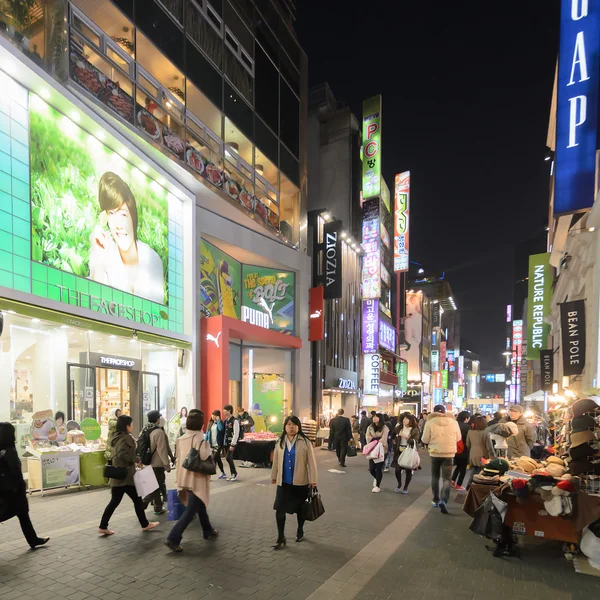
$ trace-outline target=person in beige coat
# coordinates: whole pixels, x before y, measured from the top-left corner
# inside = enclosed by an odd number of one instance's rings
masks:
[[[285,531],[286,514],[296,514],[298,524],[296,542],[301,542],[304,537],[304,518],[301,510],[308,496],[309,488],[317,486],[317,466],[311,441],[303,434],[300,420],[295,416],[288,416],[284,423],[284,430],[275,448],[271,475],[272,483],[277,485],[277,491],[274,506],[278,531],[278,537],[274,548],[279,549],[286,544]]]
[[[210,492],[210,476],[185,469],[183,464],[192,447],[198,450],[201,459],[205,460],[212,452],[210,444],[204,440],[202,429],[204,425],[204,413],[196,408],[189,412],[186,422],[187,432],[176,440],[177,465],[176,470],[176,481],[179,499],[187,508],[172,529],[165,543],[173,552],[181,552],[183,549],[180,544],[184,532],[197,514],[203,530],[204,539],[215,538],[219,533],[211,525],[207,511]]]

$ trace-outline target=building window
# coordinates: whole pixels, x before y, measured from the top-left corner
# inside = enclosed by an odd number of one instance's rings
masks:
[[[162,5],[180,25],[183,26],[183,0],[157,0]]]
[[[256,111],[274,132],[278,132],[279,120],[279,75],[276,67],[261,47],[257,45],[255,51],[255,105]]]
[[[280,138],[287,147],[295,156],[299,156],[299,132],[300,104],[298,99],[287,84],[282,79],[280,87]]]
[[[294,245],[298,243],[299,239],[300,192],[298,188],[287,178],[281,173],[280,203],[281,225],[281,233]]]
[[[222,32],[222,22],[219,16],[209,7],[205,6],[204,11],[194,0],[190,0],[186,12],[186,33],[190,38],[206,55],[217,67],[221,68],[222,64],[223,49]]]

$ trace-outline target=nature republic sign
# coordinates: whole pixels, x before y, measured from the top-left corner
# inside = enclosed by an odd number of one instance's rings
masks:
[[[540,358],[540,350],[546,349],[550,326],[545,321],[550,309],[552,278],[549,253],[544,253],[529,256],[528,298],[527,341],[527,359],[534,360]]]

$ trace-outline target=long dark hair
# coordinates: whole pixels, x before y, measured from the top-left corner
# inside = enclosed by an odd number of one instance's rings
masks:
[[[11,423],[7,422],[0,422],[0,450],[4,450],[16,447],[15,446],[15,428]]]
[[[409,426],[411,429],[415,427],[418,427],[418,424],[416,418],[413,414],[409,413],[405,413],[402,417],[400,422],[398,424],[401,430],[404,426],[404,419],[407,418],[409,419]]]
[[[116,432],[127,433],[127,427],[132,424],[133,419],[127,415],[122,415],[118,417],[116,427]]]
[[[378,421],[377,426],[374,421],[373,421],[372,425],[375,432],[381,432],[386,425],[383,414],[379,413],[376,413],[376,415],[374,415],[378,417]]]
[[[283,449],[286,436],[286,427],[289,421],[295,424],[298,428],[298,436],[303,438],[305,441],[310,442],[306,435],[302,432],[302,425],[298,417],[294,415],[286,417],[283,426],[283,431],[280,437],[279,443],[281,448]]]

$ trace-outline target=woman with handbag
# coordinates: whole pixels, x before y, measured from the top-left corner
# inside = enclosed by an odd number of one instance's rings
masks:
[[[217,479],[227,479],[224,469],[222,458],[222,454],[225,438],[225,427],[221,418],[221,414],[219,410],[214,410],[206,430],[205,440],[210,444],[216,464],[221,473]]]
[[[132,434],[132,418],[127,415],[120,415],[117,420],[114,436],[111,441],[112,447],[112,465],[105,467],[105,475],[109,477],[109,483],[111,490],[111,499],[102,516],[98,532],[104,536],[114,535],[114,531],[109,529],[109,522],[114,512],[121,502],[126,493],[133,502],[136,514],[143,531],[149,531],[159,526],[160,522],[148,522],[144,510],[144,505],[136,490],[134,482],[134,476],[138,459],[136,452],[136,444]]]
[[[388,437],[389,431],[385,424],[383,415],[378,413],[373,416],[372,424],[368,428],[366,434],[367,445],[375,440],[379,441],[383,447],[383,460],[377,462],[371,458],[369,460],[369,471],[374,479],[372,493],[379,493],[382,479],[385,459],[385,455],[388,451]]]
[[[204,540],[218,537],[218,531],[213,528],[210,522],[207,510],[209,502],[211,474],[216,472],[211,446],[204,438],[202,431],[204,424],[204,413],[197,409],[191,409],[186,420],[186,433],[176,440],[176,453],[179,458],[176,470],[176,481],[179,500],[187,507],[168,535],[165,545],[175,552],[181,552],[183,549],[180,544],[184,532],[197,514],[203,530]]]
[[[3,421],[0,425],[0,523],[16,516],[19,520],[24,537],[32,549],[45,544],[49,541],[49,537],[39,537],[35,531],[29,516],[29,510],[25,482],[22,474],[21,463],[16,449],[15,438],[15,427],[10,423]]]
[[[271,475],[272,483],[277,485],[277,491],[273,509],[276,511],[276,517],[278,537],[273,549],[277,550],[286,545],[285,532],[286,514],[297,514],[297,529],[296,542],[301,542],[304,537],[304,524],[303,507],[307,500],[310,488],[316,488],[317,482],[317,466],[311,442],[302,431],[301,423],[297,416],[288,416],[284,423],[284,430],[275,448]]]
[[[395,475],[397,480],[398,486],[395,490],[396,493],[408,494],[408,487],[411,481],[413,472],[412,469],[406,468],[398,465],[399,458],[402,452],[410,446],[416,448],[420,437],[420,430],[415,416],[407,413],[403,416],[402,421],[396,426],[395,435],[395,447],[393,463],[395,467]],[[402,483],[402,473],[405,472],[405,482],[403,487]]]

